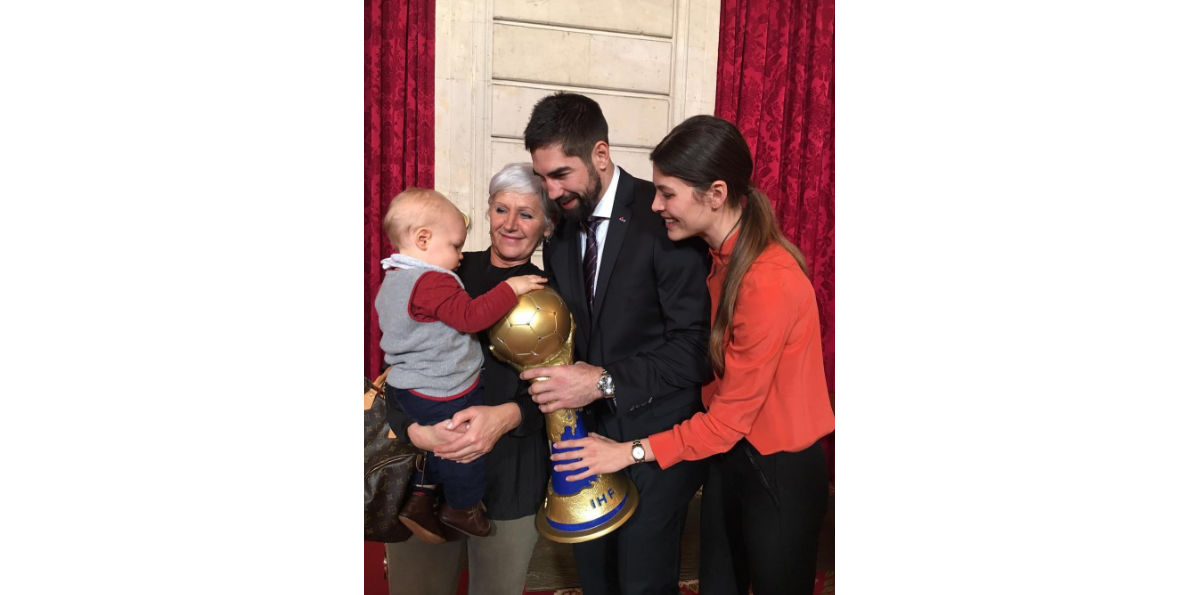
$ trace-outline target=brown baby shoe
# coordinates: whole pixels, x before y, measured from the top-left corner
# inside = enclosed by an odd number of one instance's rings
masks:
[[[439,518],[442,524],[468,535],[478,537],[485,537],[490,535],[494,528],[492,523],[485,515],[482,503],[478,503],[467,509],[455,509],[446,504],[441,507]]]
[[[446,539],[442,528],[437,519],[436,503],[433,495],[422,492],[414,492],[409,496],[400,513],[400,521],[422,540],[427,543],[444,543]]]

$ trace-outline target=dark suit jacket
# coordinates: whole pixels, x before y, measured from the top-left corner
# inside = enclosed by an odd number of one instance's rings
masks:
[[[708,248],[699,237],[676,243],[669,239],[661,216],[650,209],[656,191],[652,184],[621,171],[604,245],[594,301],[594,315],[589,315],[583,276],[580,226],[563,222],[545,246],[544,261],[553,282],[570,309],[576,322],[575,359],[606,368],[614,380],[616,399],[600,399],[587,408],[595,419],[584,418],[590,429],[621,441],[636,439],[670,428],[700,409],[700,386],[712,377],[707,352],[710,323],[710,303],[706,282],[709,266]]]

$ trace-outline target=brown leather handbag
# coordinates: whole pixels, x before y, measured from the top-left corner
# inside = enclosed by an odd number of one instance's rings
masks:
[[[399,513],[409,490],[412,472],[422,464],[420,449],[398,439],[388,426],[385,386],[387,370],[372,383],[369,379],[364,379],[366,385],[364,399],[365,437],[364,455],[365,469],[364,540],[391,543],[404,541],[412,535],[411,531],[399,521]]]

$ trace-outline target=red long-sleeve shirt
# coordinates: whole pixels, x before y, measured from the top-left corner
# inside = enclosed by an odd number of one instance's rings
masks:
[[[495,323],[517,304],[517,296],[509,284],[502,282],[491,290],[475,299],[449,274],[434,271],[423,274],[413,286],[409,301],[409,316],[419,322],[429,322],[440,321],[461,332],[476,333],[488,328]]]
[[[742,280],[732,320],[726,335],[724,375],[705,386],[701,394],[705,410],[671,429],[650,436],[648,440],[658,464],[664,469],[682,460],[697,460],[730,450],[744,436],[762,454],[803,451],[835,428],[823,367],[817,309],[814,288],[797,263],[783,247],[772,244],[756,259]],[[737,236],[735,232],[718,251],[712,249],[713,265],[707,281],[715,318],[730,255]]]

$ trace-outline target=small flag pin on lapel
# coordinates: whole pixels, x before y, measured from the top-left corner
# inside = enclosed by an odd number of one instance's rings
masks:
[[[623,223],[627,222],[626,221],[626,219],[624,216],[620,216],[622,217],[619,217],[619,221]]]

